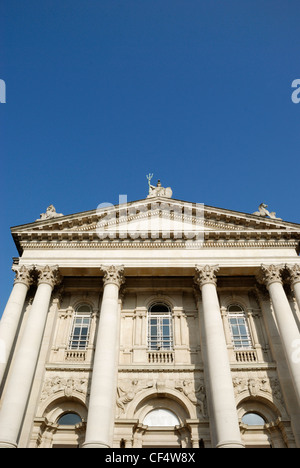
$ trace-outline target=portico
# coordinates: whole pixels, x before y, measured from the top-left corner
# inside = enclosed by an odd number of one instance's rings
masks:
[[[259,414],[265,422],[260,434],[273,446],[300,446],[300,374],[295,352],[299,336],[300,263],[297,253],[300,237],[300,227],[277,218],[240,213],[171,199],[158,187],[163,196],[156,196],[156,188],[151,185],[151,197],[136,202],[68,216],[55,216],[55,209],[37,221],[11,229],[20,254],[15,283],[0,325],[0,338],[5,342],[6,358],[2,365],[2,391],[0,413],[0,447],[34,447],[51,445],[54,436],[57,445],[61,417],[66,411],[59,413],[59,405],[76,402],[73,412],[81,418],[80,439],[84,448],[141,447],[157,434],[184,446],[230,448],[245,447],[249,428],[242,422],[243,414],[251,412]],[[156,420],[146,416],[157,410],[171,411],[177,424],[172,427],[149,426]]]

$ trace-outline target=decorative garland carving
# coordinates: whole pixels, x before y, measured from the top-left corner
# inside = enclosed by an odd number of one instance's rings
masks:
[[[279,381],[277,378],[266,378],[268,377],[259,378],[235,377],[233,381],[234,390],[236,395],[242,394],[244,392],[253,397],[257,397],[258,396],[264,394],[270,399],[276,399],[280,404],[284,406],[284,403]]]
[[[81,394],[88,395],[88,378],[82,377],[81,378],[75,377],[62,377],[58,375],[53,377],[46,379],[41,395],[41,402],[49,398],[53,395],[59,392],[63,392],[65,397],[72,397],[76,392]]]
[[[198,415],[204,419],[207,419],[207,412],[206,393],[203,380],[186,379],[176,380],[165,380],[161,375],[156,381],[147,379],[143,379],[141,380],[136,378],[130,379],[125,379],[120,382],[117,388],[117,417],[119,418],[126,413],[126,407],[136,396],[138,394],[143,391],[151,388],[156,389],[157,394],[161,394],[165,395],[170,390],[177,390],[185,395],[196,408]]]

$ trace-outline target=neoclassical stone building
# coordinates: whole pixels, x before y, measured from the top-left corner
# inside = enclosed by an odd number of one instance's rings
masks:
[[[12,234],[20,256],[14,259],[15,282],[0,324],[0,366],[1,374],[0,447],[43,448],[55,447],[114,448],[169,447],[195,448],[228,447],[260,447],[287,448],[300,447],[300,260],[299,255],[300,225],[282,221],[264,205],[253,215],[172,199],[172,189],[151,185],[149,176],[149,195],[144,199],[115,206],[99,206],[97,210],[63,216],[52,206],[34,222],[12,228]]]

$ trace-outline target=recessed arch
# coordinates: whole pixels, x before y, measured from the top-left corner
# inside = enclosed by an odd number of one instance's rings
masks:
[[[255,413],[259,415],[263,418],[266,423],[270,423],[278,419],[281,415],[279,410],[274,403],[267,399],[260,396],[252,397],[245,398],[239,402],[237,409],[238,413],[239,420],[242,421],[244,414]]]
[[[141,399],[134,412],[134,420],[138,420],[136,427],[134,437],[139,437],[139,447],[181,447],[183,446],[190,447],[191,441],[191,429],[187,421],[190,420],[190,414],[182,399],[171,393],[168,388],[168,392],[162,392],[148,395],[148,397]]]
[[[231,305],[238,305],[242,307],[246,312],[249,307],[250,307],[249,299],[247,296],[233,295],[228,295],[224,296],[221,296],[220,305],[227,308]]]
[[[257,396],[244,399],[238,404],[238,415],[240,423],[242,438],[247,448],[268,448],[272,447],[277,448],[285,448],[286,446],[287,435],[284,425],[279,424],[281,420],[279,409],[269,400],[260,396]]]
[[[149,306],[150,308],[152,304],[157,303],[164,303],[168,306],[169,306],[171,310],[175,307],[177,306],[175,299],[175,298],[169,296],[164,294],[155,294],[157,295],[148,296],[145,300],[144,305],[147,310],[149,310]]]
[[[197,417],[195,406],[191,402],[182,392],[167,388],[162,388],[162,390],[154,392],[153,389],[146,390],[140,393],[137,398],[130,403],[127,412],[128,418],[139,419],[140,423],[151,410],[163,408],[168,409],[175,413],[180,422],[183,423],[187,419],[192,419]]]
[[[89,306],[91,310],[91,312],[95,309],[95,305],[94,301],[90,298],[88,298],[77,296],[74,300],[70,305],[70,306],[75,313],[77,309],[82,306]]]
[[[80,417],[82,421],[87,421],[87,415],[88,411],[86,405],[80,399],[73,396],[72,398],[67,398],[64,396],[58,397],[56,394],[56,396],[47,406],[44,410],[42,416],[46,418],[51,423],[56,423],[59,419],[61,417],[65,414],[70,413],[76,413]]]

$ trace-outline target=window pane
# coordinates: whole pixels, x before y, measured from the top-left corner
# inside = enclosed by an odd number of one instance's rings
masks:
[[[229,322],[233,343],[235,348],[251,348],[252,346],[251,339],[248,328],[245,314],[240,306],[236,305],[232,305],[227,309],[230,311],[228,316]]]
[[[169,309],[169,307],[163,304],[155,304],[149,309],[148,316],[148,346],[150,350],[172,349],[172,323],[171,312]]]
[[[265,420],[259,415],[256,413],[246,413],[242,418],[242,422],[248,425],[263,425],[265,424]]]
[[[243,310],[241,306],[237,305],[231,305],[228,307],[228,311],[231,312],[243,312]]]
[[[91,311],[91,309],[89,305],[85,304],[86,305],[82,305],[77,308],[77,313],[90,313]]]
[[[89,314],[84,311],[90,311],[90,307],[86,305],[83,305],[78,308],[74,318],[73,327],[70,338],[69,347],[72,349],[78,349],[82,350],[87,348],[88,343],[91,318],[90,314]]]
[[[155,312],[161,313],[162,312],[170,312],[169,307],[167,305],[163,304],[155,304],[151,306],[149,311],[152,313]]]
[[[79,415],[75,413],[67,413],[65,414],[59,418],[58,423],[60,425],[76,425],[76,424],[81,422],[82,421]]]

